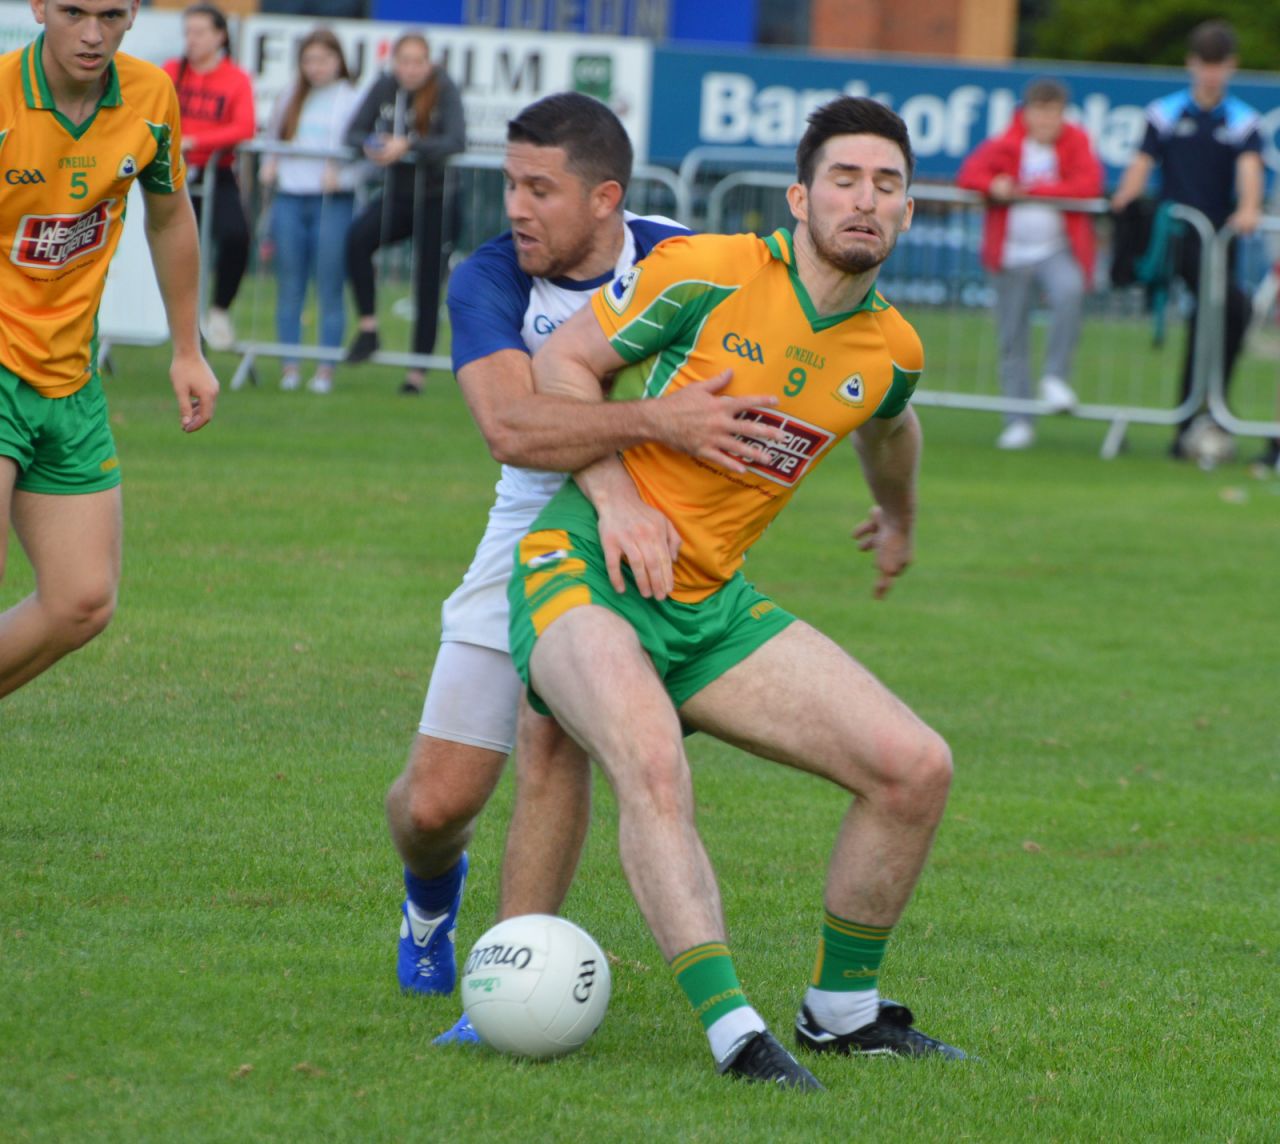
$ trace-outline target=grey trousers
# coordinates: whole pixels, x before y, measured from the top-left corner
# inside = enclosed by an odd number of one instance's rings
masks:
[[[1050,312],[1050,324],[1041,377],[1052,376],[1068,381],[1082,322],[1085,285],[1083,272],[1070,250],[1063,250],[1037,263],[998,272],[994,277],[1001,388],[1004,396],[1025,399],[1032,398],[1031,337],[1031,315],[1038,291],[1042,292]],[[1006,414],[1006,421],[1028,420],[1026,413]]]

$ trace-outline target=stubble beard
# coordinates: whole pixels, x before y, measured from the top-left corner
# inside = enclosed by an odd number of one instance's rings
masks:
[[[838,246],[825,232],[811,227],[810,231],[816,252],[824,260],[837,269],[848,274],[863,274],[881,265],[888,258],[896,243],[896,235],[886,238],[882,233],[878,247],[868,248],[863,243],[850,248]]]

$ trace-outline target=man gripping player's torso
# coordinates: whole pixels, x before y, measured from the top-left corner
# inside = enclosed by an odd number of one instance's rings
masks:
[[[796,272],[790,233],[781,229],[769,237],[700,235],[668,240],[642,264],[592,297],[593,312],[613,347],[639,373],[646,396],[656,397],[731,368],[734,376],[726,394],[776,393],[780,404],[755,416],[784,426],[786,439],[741,475],[654,443],[625,450],[623,462],[645,501],[679,523],[682,545],[675,566],[674,600],[693,604],[711,595],[734,575],[748,550],[789,499],[796,485],[829,453],[832,445],[872,417],[892,418],[904,410],[923,368],[923,348],[912,326],[873,289],[854,311],[820,318]],[[534,529],[596,530],[594,509],[571,484],[540,515]]]

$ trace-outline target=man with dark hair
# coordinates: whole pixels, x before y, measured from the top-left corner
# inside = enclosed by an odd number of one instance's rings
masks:
[[[854,535],[877,556],[876,596],[883,596],[911,560],[921,430],[909,402],[924,361],[915,331],[875,290],[876,275],[912,216],[910,143],[900,118],[872,100],[842,97],[815,111],[797,153],[798,180],[787,192],[795,233],[670,238],[561,327],[534,357],[536,400],[600,402],[604,377],[634,371],[649,397],[676,394],[731,367],[729,393],[770,392],[776,408],[752,407],[741,422],[779,425],[784,440],[740,471],[648,442],[591,465],[559,491],[520,543],[510,588],[512,656],[536,708],[549,711],[608,775],[618,803],[621,860],[637,902],[701,1023],[721,1073],[810,1091],[823,1086],[774,1039],[743,993],[729,952],[716,879],[696,830],[684,732],[701,730],[771,760],[824,777],[856,796],[845,817],[829,867],[817,963],[795,1027],[799,1045],[815,1052],[964,1056],[916,1030],[909,1009],[880,999],[875,984],[887,941],[916,883],[944,808],[952,770],[945,742],[841,648],[758,592],[741,574],[745,553],[786,503],[799,481],[850,432],[876,505]],[[634,555],[623,568],[617,538],[637,531],[617,522],[619,508],[651,527],[637,548],[640,569],[671,560],[667,526],[681,538],[666,592],[644,593]]]
[[[1227,93],[1237,65],[1237,40],[1231,25],[1219,19],[1200,23],[1190,34],[1186,61],[1191,87],[1152,102],[1146,109],[1147,123],[1144,139],[1111,199],[1117,213],[1143,194],[1152,171],[1159,165],[1162,175],[1161,198],[1200,211],[1216,230],[1228,225],[1236,234],[1247,235],[1256,231],[1261,214],[1264,181],[1258,111]],[[1223,374],[1224,385],[1228,384],[1250,320],[1250,300],[1235,278],[1236,242],[1228,247]],[[1175,252],[1175,270],[1188,287],[1193,304],[1197,302],[1203,247],[1197,230],[1184,226]],[[1192,394],[1197,318],[1194,306],[1188,318],[1188,335],[1179,402],[1184,404]],[[1179,426],[1170,451],[1175,458],[1184,458],[1183,438],[1197,411],[1192,409]]]
[[[457,978],[453,934],[468,867],[465,845],[515,743],[521,686],[509,657],[506,591],[515,543],[565,479],[558,471],[579,468],[622,447],[652,440],[738,469],[759,447],[741,440],[735,415],[767,397],[720,397],[724,377],[663,402],[557,403],[533,398],[530,357],[554,328],[668,236],[688,233],[669,219],[636,217],[622,210],[623,192],[631,176],[632,154],[625,132],[609,108],[583,94],[550,96],[522,112],[510,127],[504,167],[509,232],[483,245],[454,272],[448,295],[455,376],[490,452],[503,466],[487,528],[461,586],[442,605],[442,640],[407,765],[385,800],[391,836],[404,865],[406,891],[398,951],[398,977],[403,990],[429,994],[451,993]],[[521,720],[519,760],[524,809],[510,832],[502,901],[516,913],[557,912],[573,875],[589,815],[589,769],[579,749],[546,717],[529,714]],[[464,1021],[449,1039],[474,1039]],[[763,426],[755,436],[767,440],[779,434]]]

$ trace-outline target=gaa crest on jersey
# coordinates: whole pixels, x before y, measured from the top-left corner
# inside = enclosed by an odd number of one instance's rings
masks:
[[[137,159],[131,154],[127,154],[121,161],[117,171],[117,178],[131,178],[137,175],[138,171]]]
[[[845,404],[856,407],[863,407],[865,400],[865,386],[861,373],[855,373],[841,381],[835,392],[836,398]]]
[[[634,294],[641,272],[641,267],[634,266],[624,274],[617,278],[605,288],[605,299],[613,311],[620,315],[625,312]]]
[[[115,200],[108,198],[82,214],[24,215],[17,227],[10,258],[15,265],[45,270],[58,269],[73,261],[102,249],[106,244],[110,226],[110,210]]]

